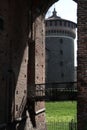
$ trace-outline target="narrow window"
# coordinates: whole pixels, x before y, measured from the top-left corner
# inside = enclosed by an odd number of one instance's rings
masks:
[[[70,27],[70,22],[68,22],[68,27]]]
[[[64,73],[61,73],[61,77],[64,77]]]
[[[63,50],[60,50],[60,54],[63,55]]]
[[[61,61],[60,64],[60,66],[63,66],[63,61]]]
[[[52,21],[50,21],[50,26],[52,26]]]
[[[61,45],[63,43],[63,39],[61,37],[60,41]]]
[[[66,22],[65,20],[64,25],[66,28]]]
[[[55,26],[57,26],[57,21],[55,21]]]
[[[60,21],[60,26],[62,26],[62,21]]]

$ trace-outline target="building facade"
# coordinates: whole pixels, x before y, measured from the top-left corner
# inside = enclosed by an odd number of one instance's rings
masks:
[[[52,16],[47,18],[45,21],[46,29],[46,82],[49,83],[53,83],[74,82],[74,50],[74,40],[76,36],[76,24],[74,22],[64,19],[61,18],[57,16],[57,13],[54,7],[54,10]]]

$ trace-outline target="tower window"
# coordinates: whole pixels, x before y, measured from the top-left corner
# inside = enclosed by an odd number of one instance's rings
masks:
[[[59,33],[58,29],[57,32],[58,33]]]
[[[54,30],[54,33],[56,33],[56,30]]]
[[[48,30],[48,33],[50,33],[50,30]]]
[[[63,39],[61,37],[60,42],[61,43],[63,43]]]
[[[71,25],[72,29],[73,27],[73,22]]]
[[[61,77],[64,77],[64,73],[61,73]]]
[[[60,66],[63,66],[63,61],[61,61],[60,64]]]
[[[53,30],[51,30],[51,33],[53,33]]]
[[[63,50],[60,50],[60,54],[63,55]]]
[[[62,21],[60,21],[60,26],[62,26]]]
[[[68,27],[70,27],[70,22],[68,22]]]
[[[66,22],[65,20],[64,25],[66,28]]]
[[[50,26],[52,26],[52,21],[50,21]]]
[[[55,21],[55,26],[57,26],[57,21]]]

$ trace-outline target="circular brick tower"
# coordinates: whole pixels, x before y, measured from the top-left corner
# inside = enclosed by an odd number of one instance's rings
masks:
[[[46,31],[46,82],[49,83],[67,82],[74,82],[74,40],[76,36],[76,24],[74,22],[64,19],[61,18],[57,16],[57,13],[54,7],[54,10],[52,16],[47,18],[45,21]]]

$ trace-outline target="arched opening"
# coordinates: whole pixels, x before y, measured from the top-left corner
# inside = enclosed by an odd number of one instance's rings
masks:
[[[46,15],[45,23],[46,25],[45,29],[46,33],[46,57],[46,87],[47,91],[49,88],[49,94],[47,93],[50,97],[49,100],[51,101],[59,101],[58,103],[59,105],[61,100],[63,104],[64,103],[66,102],[63,101],[72,101],[65,104],[71,105],[67,107],[67,108],[68,113],[72,108],[72,112],[69,112],[75,114],[71,118],[71,119],[67,117],[72,115],[66,114],[66,121],[64,119],[64,123],[65,122],[69,121],[67,122],[71,124],[69,124],[66,129],[70,129],[68,127],[74,127],[70,125],[72,125],[72,120],[73,122],[75,118],[75,123],[74,121],[75,125],[77,121],[77,78],[77,37],[76,39],[77,33],[77,4],[71,0],[67,0],[65,4],[63,0],[61,0],[57,2],[52,6],[51,6]],[[52,123],[50,127],[52,127],[53,116],[52,112],[49,108],[53,107],[52,106],[52,102],[51,103],[47,103],[47,120]],[[55,115],[54,113],[54,121],[63,121],[62,116],[64,115],[57,115],[58,112],[57,111]],[[62,127],[58,129],[64,129],[63,127],[65,126],[63,125],[61,125]],[[53,114],[55,110],[52,108],[53,112]],[[55,102],[54,102],[53,106],[55,106]],[[70,7],[69,9],[69,5],[71,5]],[[60,108],[64,107],[64,105]],[[56,14],[57,12],[58,14],[58,15]],[[74,99],[74,102],[71,102],[73,101]],[[50,110],[51,112],[51,113],[49,112]],[[74,30],[74,35],[73,33]],[[57,109],[58,111],[58,106]],[[55,118],[58,117],[60,118]],[[72,17],[71,15],[72,13]],[[73,42],[72,40],[73,38]],[[66,91],[67,89],[67,93]],[[71,92],[72,90],[72,94]],[[74,113],[73,112],[74,109]]]

